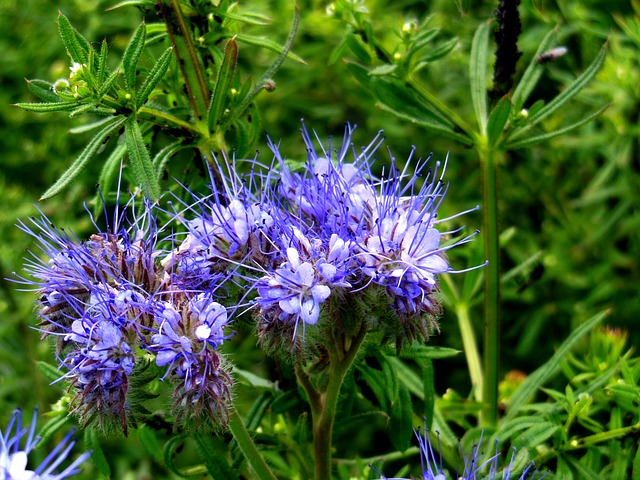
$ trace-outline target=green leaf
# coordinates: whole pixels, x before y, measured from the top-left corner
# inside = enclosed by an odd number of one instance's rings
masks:
[[[489,42],[490,22],[483,22],[477,29],[472,42],[469,71],[470,81],[470,91],[473,106],[480,133],[485,135],[487,123],[487,68],[489,60]]]
[[[98,185],[101,189],[96,194],[93,200],[93,208],[94,216],[98,216],[103,207],[100,192],[112,192],[113,190],[112,186],[114,183],[118,173],[121,171],[122,160],[126,152],[126,146],[125,142],[119,142],[116,147],[104,163],[98,179]]]
[[[58,432],[64,427],[70,424],[69,417],[62,412],[58,412],[54,417],[49,419],[45,425],[39,430],[38,434],[41,438],[40,442],[44,444],[53,436]]]
[[[272,392],[265,392],[257,398],[252,405],[250,410],[247,415],[245,421],[247,430],[252,431],[256,430],[259,426],[262,419],[265,413],[273,401],[274,397]]]
[[[640,446],[639,444],[635,454],[633,462],[632,479],[633,480],[640,480]]]
[[[121,73],[118,69],[110,74],[104,82],[100,87],[96,94],[99,98],[100,97],[104,96],[110,88],[114,85],[116,80]]]
[[[503,96],[499,101],[490,114],[487,126],[487,134],[489,146],[495,146],[501,137],[510,114],[512,105],[510,100],[507,96]]]
[[[146,36],[146,28],[144,22],[138,26],[131,39],[123,55],[122,63],[125,77],[125,84],[127,88],[131,90],[135,87],[136,67],[142,53]]]
[[[262,47],[279,54],[283,54],[284,56],[304,65],[307,64],[302,57],[288,50],[286,46],[283,46],[274,41],[261,37],[239,33],[235,37],[240,42],[255,46]]]
[[[298,395],[297,390],[289,390],[281,393],[275,397],[271,405],[272,412],[278,414],[287,412],[296,406],[300,404],[300,399]]]
[[[355,56],[357,60],[365,65],[369,65],[372,61],[373,57],[366,46],[362,42],[359,36],[352,34],[348,34],[345,39],[346,44]]]
[[[91,48],[89,42],[76,31],[71,25],[67,17],[60,13],[59,12],[58,21],[59,33],[67,51],[73,62],[76,62],[82,64],[86,64],[88,59],[88,53]]]
[[[412,418],[413,417],[412,406],[409,390],[402,384],[400,383],[398,399],[390,405],[390,411],[387,412],[390,417],[389,427],[391,440],[394,447],[397,451],[404,452],[411,445],[413,429]]]
[[[382,410],[387,411],[388,407],[385,382],[382,372],[364,364],[361,364],[356,367],[358,372],[361,374],[365,382],[371,389],[379,404]],[[394,360],[392,357],[388,360]]]
[[[568,455],[564,455],[564,457],[569,464],[579,473],[579,478],[586,480],[600,480],[602,477],[600,473],[595,472],[579,461]]]
[[[397,404],[400,388],[395,371],[384,355],[381,354],[376,356],[382,367],[382,372],[384,377],[385,393],[390,405]]]
[[[84,433],[85,444],[87,448],[93,450],[91,457],[91,459],[97,469],[104,477],[109,478],[111,475],[111,470],[101,445],[98,438],[98,433],[95,429],[87,428]]]
[[[146,425],[141,425],[136,431],[138,438],[146,452],[158,463],[162,463],[163,459],[161,445],[154,430]]]
[[[127,150],[136,183],[142,187],[153,201],[157,200],[160,196],[160,188],[153,164],[146,146],[143,139],[136,117],[132,115],[127,120],[125,124],[125,137]]]
[[[393,365],[399,379],[408,389],[412,394],[425,401],[425,393],[422,385],[422,379],[400,359],[396,357],[388,357],[388,361]]]
[[[369,71],[369,75],[374,76],[383,76],[388,75],[394,72],[398,67],[398,65],[390,64],[385,64],[374,68]]]
[[[239,381],[248,385],[252,387],[256,387],[261,389],[274,390],[274,384],[269,380],[263,378],[249,371],[237,368],[234,368],[234,373],[236,377],[237,375]]]
[[[459,354],[461,351],[453,348],[443,347],[431,347],[424,345],[413,345],[409,350],[403,350],[400,356],[402,358],[408,358],[416,360],[421,359],[440,359],[453,357]]]
[[[58,382],[63,375],[55,366],[54,366],[46,362],[40,361],[36,363],[37,367],[40,371],[50,383]]]
[[[69,111],[74,109],[78,107],[78,103],[72,102],[74,103],[64,102],[46,103],[22,103],[14,104],[14,106],[30,111],[32,111],[40,113],[44,113],[60,111]]]
[[[218,74],[215,88],[212,97],[208,113],[208,125],[209,131],[214,132],[218,130],[228,96],[229,89],[232,83],[236,68],[238,53],[238,47],[234,37],[226,44],[224,52],[224,58]]]
[[[510,135],[508,140],[513,140],[524,135],[529,129],[552,114],[575,96],[587,85],[600,69],[605,60],[607,49],[605,44],[600,51],[594,60],[587,69],[568,86],[564,91],[559,94],[550,102],[533,115],[528,115],[528,122],[522,127],[517,129]]]
[[[99,85],[102,85],[106,77],[107,73],[108,44],[105,38],[101,45],[101,49],[98,62],[98,69],[96,73],[96,78]]]
[[[92,130],[103,126],[110,123],[114,119],[108,117],[100,120],[76,127],[69,130],[69,133],[76,134],[85,133]]]
[[[58,194],[68,187],[77,177],[85,167],[87,163],[97,152],[108,137],[125,123],[126,117],[120,117],[115,119],[98,133],[90,142],[80,155],[55,183],[41,196],[40,201],[49,198]]]
[[[188,476],[179,471],[174,462],[174,457],[178,450],[182,448],[186,439],[188,435],[184,433],[172,436],[169,441],[165,443],[164,450],[164,462],[168,469],[175,474],[181,478],[188,478]]]
[[[170,47],[164,51],[149,73],[139,90],[136,97],[137,106],[141,106],[146,103],[149,96],[153,90],[166,73],[170,64],[172,57],[172,47]]]
[[[411,71],[412,74],[415,74],[427,66],[449,54],[458,44],[458,38],[453,38],[445,43],[433,49],[431,49],[426,52],[421,52],[420,58],[421,60],[415,65]]]
[[[585,117],[579,121],[567,126],[554,131],[538,135],[532,136],[520,141],[511,142],[507,142],[506,148],[510,150],[529,147],[535,144],[547,141],[570,132],[588,123],[597,117],[608,108],[609,104],[607,104],[591,114]]]
[[[46,102],[51,103],[60,103],[61,99],[53,90],[53,85],[49,82],[42,80],[36,79],[31,80],[27,80],[27,85],[29,90],[36,96],[40,99]]]
[[[372,80],[372,89],[378,100],[376,106],[402,119],[423,127],[456,140],[467,145],[471,145],[471,140],[463,134],[456,132],[451,124],[437,113],[424,104],[412,91],[396,81],[386,78],[379,78],[377,77]]]
[[[534,449],[546,442],[555,432],[561,428],[560,425],[558,425],[549,421],[543,421],[529,428],[517,437],[517,445],[530,449]]]
[[[173,155],[182,149],[190,147],[183,144],[183,139],[178,139],[178,140],[165,147],[160,151],[156,155],[153,160],[154,170],[156,171],[159,181],[162,176],[167,163]]]
[[[203,461],[211,478],[216,479],[238,480],[239,478],[226,460],[224,453],[219,451],[211,436],[201,433],[197,433],[193,435],[196,445],[196,449],[200,457]]]
[[[424,402],[424,415],[426,426],[427,428],[431,428],[433,421],[436,397],[435,399],[435,373],[432,360],[422,360],[420,363],[423,376]]]
[[[522,407],[534,396],[540,387],[556,373],[561,362],[575,345],[580,340],[592,329],[605,318],[609,312],[605,311],[598,314],[592,317],[573,331],[572,335],[568,337],[549,360],[535,371],[529,375],[525,381],[520,385],[511,398],[505,418],[505,421],[514,418]]]
[[[538,62],[538,57],[544,52],[550,48],[555,40],[557,31],[557,26],[546,35],[540,44],[536,53],[533,57],[522,77],[515,89],[511,99],[517,111],[522,109],[529,96],[537,84],[544,68]]]

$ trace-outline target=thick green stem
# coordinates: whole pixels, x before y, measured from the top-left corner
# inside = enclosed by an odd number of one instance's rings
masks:
[[[244,424],[242,419],[236,410],[233,407],[230,412],[229,428],[243,454],[259,480],[278,480],[273,473],[258,450]]]
[[[497,200],[497,165],[498,151],[480,147],[479,152],[482,171],[482,210],[484,250],[485,257],[490,261],[485,269],[484,316],[485,325],[484,334],[484,382],[482,399],[485,405],[481,419],[482,426],[496,426],[498,410],[499,341],[499,330],[500,326],[499,315],[500,288],[499,267],[499,242]]]
[[[472,385],[473,394],[475,399],[481,401],[483,396],[484,383],[482,371],[482,366],[475,333],[469,314],[469,308],[467,304],[461,302],[456,305],[456,313],[462,338],[464,351],[466,358]]]
[[[366,325],[362,324],[357,334],[352,338],[346,351],[341,352],[342,345],[329,341],[328,349],[331,362],[329,379],[327,384],[320,396],[320,412],[313,412],[315,463],[315,480],[330,480],[332,463],[332,431],[337,408],[340,390],[344,380],[353,363],[366,336]]]

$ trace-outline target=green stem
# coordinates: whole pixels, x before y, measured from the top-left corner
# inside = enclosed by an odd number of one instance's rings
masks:
[[[462,338],[464,351],[466,358],[472,385],[473,394],[476,400],[481,401],[483,396],[484,383],[482,371],[482,365],[481,361],[474,329],[469,316],[469,308],[467,304],[461,302],[456,305],[456,313]]]
[[[199,120],[203,119],[207,111],[210,95],[201,59],[195,47],[192,36],[192,32],[183,13],[179,0],[169,0],[173,15],[166,11],[163,0],[161,3],[167,31],[176,56],[178,60],[178,65],[183,75],[191,104],[195,117]]]
[[[484,380],[482,401],[485,405],[481,419],[481,423],[485,426],[496,426],[498,411],[499,342],[499,330],[500,326],[499,315],[500,288],[499,277],[499,242],[497,200],[497,163],[498,151],[487,148],[479,147],[479,153],[482,171],[482,218],[483,224],[484,254],[489,263],[484,272],[485,285],[484,300],[484,319],[485,323],[484,336]]]
[[[254,443],[240,416],[234,407],[230,409],[229,428],[243,454],[259,480],[278,480],[267,464]]]
[[[155,109],[147,107],[140,107],[137,112],[138,117],[145,120],[157,123],[158,119],[164,120],[167,123],[172,124],[177,127],[182,128],[200,135],[205,135],[206,131],[197,128],[197,126],[185,121],[165,112]]]
[[[351,367],[366,336],[367,330],[366,325],[362,323],[358,332],[352,339],[346,351],[341,353],[341,345],[330,341],[328,347],[331,364],[328,382],[325,389],[320,395],[321,409],[316,415],[312,410],[314,429],[315,473],[315,480],[330,480],[332,463],[332,431],[341,387],[346,376]]]

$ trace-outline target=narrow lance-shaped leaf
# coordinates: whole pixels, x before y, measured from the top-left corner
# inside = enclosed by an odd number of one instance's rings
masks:
[[[137,105],[142,106],[147,100],[153,90],[166,73],[172,58],[172,47],[170,47],[162,54],[149,73],[143,84],[140,88],[136,98]]]
[[[488,142],[490,146],[494,146],[498,142],[502,135],[505,126],[510,114],[512,105],[510,99],[506,96],[501,98],[490,114],[487,126],[487,132]]]
[[[223,115],[225,102],[229,88],[233,79],[237,61],[238,53],[238,48],[234,37],[226,44],[225,49],[224,58],[218,76],[214,92],[211,101],[208,114],[208,126],[210,132],[215,132]]]
[[[608,312],[608,310],[591,318],[574,330],[573,334],[561,345],[553,356],[543,365],[534,372],[528,376],[526,380],[521,384],[511,398],[505,419],[505,421],[513,419],[522,406],[531,399],[542,385],[556,372],[559,367],[560,363],[575,344],[586,334],[599,323],[604,319]]]
[[[69,186],[77,177],[84,168],[89,160],[94,156],[108,137],[124,123],[126,119],[121,117],[116,119],[110,124],[101,130],[90,142],[80,155],[55,183],[55,184],[46,191],[39,200],[46,199],[58,194]]]
[[[528,117],[528,123],[522,127],[517,129],[510,135],[509,140],[514,140],[522,136],[532,127],[556,111],[581,91],[598,72],[605,60],[607,49],[605,45],[600,51],[589,67],[578,77],[562,92],[558,95],[550,102],[535,114]]]
[[[542,73],[543,68],[538,62],[539,56],[551,46],[556,37],[557,28],[554,28],[544,37],[531,61],[517,85],[511,98],[512,102],[519,111],[521,109],[536,85]]]
[[[59,33],[67,51],[72,60],[77,63],[86,64],[88,59],[87,55],[90,48],[89,42],[74,29],[70,23],[67,17],[60,13],[58,19]]]
[[[135,181],[145,189],[152,200],[157,200],[160,195],[160,189],[153,165],[150,156],[143,139],[136,117],[132,115],[127,120],[125,126],[125,137],[127,149]]]
[[[135,85],[136,67],[143,49],[146,36],[146,28],[143,22],[136,30],[123,55],[122,65],[123,65],[125,80],[125,84],[128,89],[133,89]]]
[[[99,440],[97,430],[88,428],[89,429],[85,429],[84,435],[85,445],[93,451],[91,459],[99,472],[106,478],[111,478],[111,470]]]
[[[570,132],[588,123],[600,115],[609,105],[609,103],[591,114],[583,118],[579,121],[567,126],[554,131],[529,137],[519,141],[507,143],[506,149],[516,149],[528,147],[538,143],[544,142]]]
[[[193,436],[199,456],[203,461],[212,479],[221,479],[236,480],[239,478],[225,459],[225,454],[217,449],[212,436],[202,433],[195,433]]]
[[[98,68],[96,74],[98,84],[102,84],[106,78],[107,72],[108,43],[105,38],[101,45],[101,49],[98,62]]]
[[[162,175],[164,169],[166,165],[169,160],[175,153],[184,148],[188,148],[182,143],[183,139],[178,139],[177,141],[170,144],[157,153],[153,160],[154,169],[159,179]]]
[[[285,51],[285,47],[281,46],[276,42],[267,38],[239,33],[235,37],[238,41],[246,44],[265,48],[279,54],[285,53],[287,57],[299,63],[306,65],[307,63],[302,57],[290,51]]]
[[[387,412],[390,417],[390,434],[392,443],[395,449],[403,453],[411,445],[411,436],[413,429],[412,421],[413,417],[412,406],[409,391],[405,385],[400,382],[398,400],[391,405],[391,411]]]
[[[58,432],[63,428],[69,426],[70,422],[71,424],[70,418],[63,414],[54,417],[48,420],[47,423],[40,428],[38,433],[40,438],[40,442],[45,443],[54,435]]]
[[[380,102],[375,105],[382,110],[389,112],[399,118],[410,122],[458,141],[462,144],[470,146],[472,143],[471,139],[464,135],[456,132],[450,127],[441,123],[403,113],[401,113]]]
[[[27,85],[29,90],[40,99],[46,102],[53,103],[60,103],[61,99],[53,90],[53,85],[49,82],[42,80],[36,79],[31,80],[27,80]]]
[[[122,164],[122,160],[126,152],[126,146],[124,142],[119,142],[118,144],[104,163],[98,179],[98,185],[100,189],[94,197],[93,206],[94,204],[93,210],[96,217],[100,214],[102,207],[102,202],[100,198],[102,192],[112,192],[112,187],[119,172]]]
[[[20,103],[13,105],[26,110],[40,113],[44,113],[60,111],[68,111],[76,109],[78,106],[78,104],[74,102],[73,103],[67,102],[56,102],[54,103]]]
[[[490,24],[484,21],[477,29],[472,42],[469,73],[470,77],[470,91],[474,110],[481,134],[486,133],[487,117],[487,68],[489,52],[489,34]]]

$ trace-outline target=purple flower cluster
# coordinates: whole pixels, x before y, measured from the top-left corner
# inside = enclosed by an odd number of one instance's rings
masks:
[[[231,377],[222,367],[216,350],[229,335],[223,332],[228,322],[226,311],[213,297],[211,279],[216,276],[198,277],[191,268],[179,273],[172,268],[164,268],[160,261],[168,253],[156,246],[162,237],[156,226],[156,207],[147,204],[141,215],[136,215],[133,197],[122,211],[116,211],[112,224],[105,232],[94,234],[85,243],[63,230],[56,229],[46,216],[32,220],[32,226],[21,225],[22,229],[36,238],[48,262],[33,255],[26,268],[32,279],[21,279],[24,284],[35,284],[39,295],[41,327],[44,334],[58,337],[58,354],[72,393],[74,410],[83,424],[96,420],[102,427],[117,427],[126,434],[129,425],[142,410],[139,404],[144,395],[133,388],[135,378],[150,380],[148,353],[154,354],[156,366],[166,370],[163,378],[169,377],[175,385],[173,411],[177,419],[200,421],[204,414],[212,425],[225,425],[228,417],[226,405],[230,400]]]
[[[84,453],[78,457],[59,473],[54,472],[66,460],[74,446],[76,441],[72,438],[74,431],[70,431],[35,470],[28,469],[29,454],[42,438],[35,436],[37,408],[33,415],[31,426],[27,428],[22,428],[22,410],[15,410],[9,424],[4,433],[0,432],[0,478],[4,479],[47,480],[63,480],[75,475],[80,472],[78,467],[89,458],[91,452]],[[21,441],[26,434],[26,440],[23,447],[20,446]]]
[[[413,162],[414,151],[400,171],[394,158],[379,176],[373,173],[375,155],[384,140],[380,132],[368,146],[358,150],[350,143],[354,128],[347,124],[339,149],[330,143],[317,149],[306,128],[301,129],[309,156],[302,171],[293,170],[273,142],[268,143],[275,156],[270,166],[249,160],[250,172],[242,176],[242,165],[232,163],[216,164],[208,196],[199,196],[185,189],[189,201],[179,199],[172,218],[181,222],[184,233],[171,233],[157,226],[157,215],[166,213],[146,200],[140,213],[135,207],[135,195],[122,210],[117,208],[110,227],[83,242],[70,233],[56,228],[45,215],[20,228],[36,238],[48,262],[35,255],[26,265],[31,278],[20,281],[38,288],[42,332],[58,337],[58,355],[73,394],[73,407],[84,423],[96,418],[100,423],[118,424],[124,432],[140,410],[140,378],[154,378],[148,371],[151,357],[161,379],[173,382],[173,415],[180,420],[226,425],[233,381],[218,349],[231,335],[226,331],[232,314],[245,306],[254,311],[260,344],[268,351],[288,351],[326,340],[326,333],[340,335],[341,329],[348,329],[348,315],[399,345],[417,338],[427,338],[437,326],[437,275],[451,270],[444,252],[472,238],[448,239],[450,232],[441,232],[436,214],[447,188],[442,179],[444,168],[439,162],[427,170],[428,160]]]
[[[376,153],[384,141],[380,132],[368,146],[358,150],[350,143],[354,128],[347,124],[341,145],[336,149],[331,141],[318,149],[305,127],[302,132],[308,154],[303,171],[294,171],[274,143],[268,143],[274,155],[273,163],[265,167],[254,160],[249,174],[243,177],[236,173],[242,166],[235,163],[219,165],[219,170],[233,173],[211,183],[211,194],[185,206],[181,216],[195,215],[194,219],[184,220],[188,236],[166,261],[177,264],[179,269],[213,272],[217,269],[232,269],[258,292],[253,301],[260,339],[268,350],[284,343],[279,337],[288,337],[289,346],[305,338],[306,327],[324,323],[322,319],[330,315],[332,298],[356,302],[380,305],[386,319],[372,311],[367,316],[372,328],[380,330],[400,344],[406,340],[425,338],[435,329],[439,305],[434,295],[438,290],[436,275],[451,271],[444,252],[474,236],[443,242],[450,232],[440,232],[436,213],[448,187],[442,180],[445,168],[437,161],[432,169],[425,168],[429,160],[413,162],[414,150],[402,170],[398,170],[394,158],[378,177],[373,172]]]

